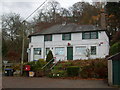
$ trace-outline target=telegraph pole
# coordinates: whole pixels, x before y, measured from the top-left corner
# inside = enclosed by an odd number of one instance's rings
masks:
[[[23,71],[23,67],[24,55],[24,44],[25,42],[24,37],[25,39],[24,31],[25,27],[24,29],[25,23],[25,21],[30,17],[41,7],[42,7],[42,5],[43,5],[48,1],[46,0],[40,5],[40,6],[31,13],[27,18],[23,20],[22,24],[24,25],[22,28],[22,48],[21,61],[21,76]]]
[[[25,44],[24,37],[24,28],[25,30],[24,26],[23,26],[22,31],[22,48],[21,61],[21,76],[23,73],[23,68],[24,56],[24,42]],[[23,25],[25,25],[25,21],[21,22],[23,23]]]

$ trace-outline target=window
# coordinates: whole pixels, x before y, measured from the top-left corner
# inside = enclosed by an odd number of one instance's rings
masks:
[[[87,32],[82,35],[84,35],[84,39],[90,39],[90,32]]]
[[[45,35],[44,37],[44,41],[52,41],[52,35]]]
[[[62,34],[62,40],[71,40],[71,34],[70,33],[68,34]]]
[[[34,55],[41,55],[41,48],[34,48]]]
[[[98,39],[98,32],[85,32],[83,33],[82,34],[82,39]]]
[[[91,55],[96,55],[96,46],[91,46]]]
[[[56,47],[55,50],[55,55],[64,55],[64,51],[65,51],[64,47]]]
[[[98,32],[91,32],[91,39],[97,39],[98,37]]]
[[[46,48],[46,56],[49,52],[50,48]]]
[[[76,54],[83,55],[86,53],[86,46],[77,46],[76,49]]]

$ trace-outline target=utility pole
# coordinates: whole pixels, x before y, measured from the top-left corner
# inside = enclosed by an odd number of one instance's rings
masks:
[[[24,28],[25,30],[24,26],[23,26],[22,31],[22,48],[21,61],[21,76],[23,73],[23,67],[24,55],[24,42],[25,44],[24,39]],[[25,25],[25,21],[21,22],[23,23],[23,25]]]
[[[24,31],[25,27],[24,29],[25,23],[25,21],[30,17],[43,5],[48,1],[46,0],[38,7],[38,8],[33,11],[35,12],[32,12],[25,20],[24,19],[22,23],[24,26],[22,28],[22,38],[23,36],[22,43],[22,48],[21,61],[21,76],[23,71],[23,67],[24,55],[24,45],[25,41],[24,38],[25,34],[24,36]]]

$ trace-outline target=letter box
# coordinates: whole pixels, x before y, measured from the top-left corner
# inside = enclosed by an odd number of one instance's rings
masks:
[[[24,70],[26,71],[30,71],[30,67],[31,69],[30,65],[25,65]]]

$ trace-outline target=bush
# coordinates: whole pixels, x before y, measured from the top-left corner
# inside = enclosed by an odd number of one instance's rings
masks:
[[[87,65],[81,68],[80,76],[83,78],[107,78],[107,60],[90,60],[92,61],[88,64],[90,65]]]
[[[14,64],[13,66],[12,64],[12,70],[13,68],[16,72],[16,70],[20,70],[21,68],[21,64]]]
[[[53,60],[53,55],[51,49],[47,55],[46,62],[49,62],[52,58]]]
[[[35,74],[36,77],[41,77],[45,75],[44,70],[40,69],[36,71]]]
[[[31,70],[35,72],[36,71],[38,71],[47,63],[43,60],[45,59],[40,59],[37,61],[28,62],[26,65],[30,65],[31,66]]]
[[[113,55],[119,52],[120,52],[120,42],[118,42],[114,44],[110,47],[110,55]]]
[[[71,77],[78,76],[79,74],[80,68],[77,66],[71,66],[67,67],[67,75]]]
[[[67,76],[66,71],[62,70],[52,70],[50,74],[49,73],[49,77],[66,77]]]

